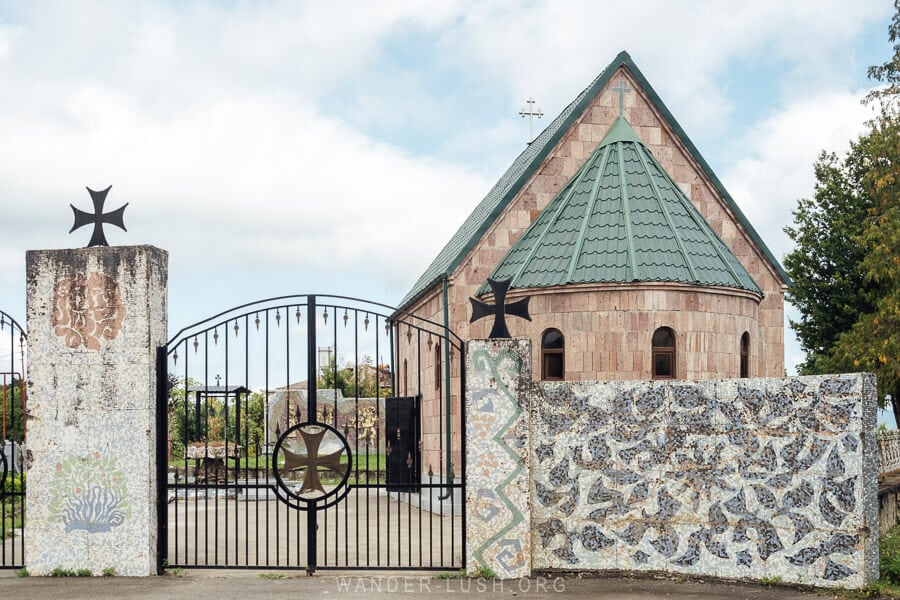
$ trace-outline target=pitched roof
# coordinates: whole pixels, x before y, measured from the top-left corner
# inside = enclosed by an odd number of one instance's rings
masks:
[[[692,284],[723,286],[744,289],[761,295],[761,290],[731,251],[716,235],[694,206],[647,149],[624,118],[619,117],[596,149],[578,172],[547,206],[513,246],[491,275],[494,280],[512,279],[510,288],[531,288],[598,282],[670,281]]]
[[[654,106],[668,123],[707,176],[748,234],[786,284],[790,281],[786,273],[733,200],[719,180],[628,54],[622,50],[586,89],[581,92],[516,159],[456,232],[401,301],[400,308],[406,308],[440,281],[442,277],[450,275],[539,167],[550,152],[580,116],[621,65],[627,68],[636,81],[643,89]]]

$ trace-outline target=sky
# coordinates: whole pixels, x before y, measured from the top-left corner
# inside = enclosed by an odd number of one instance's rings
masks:
[[[112,186],[105,208],[110,211],[126,203],[126,232],[106,226],[111,245],[151,244],[169,251],[169,328],[171,332],[235,305],[280,294],[335,293],[396,305],[441,248],[528,142],[528,122],[517,114],[531,96],[546,116],[534,125],[540,131],[624,49],[630,55],[779,260],[793,247],[783,231],[799,198],[813,195],[813,163],[822,150],[844,153],[872,113],[859,101],[871,88],[866,67],[887,61],[892,52],[886,33],[894,7],[886,0],[633,1],[629,2],[415,0],[391,2],[24,2],[0,0],[0,309],[25,323],[25,250],[83,247],[91,237],[89,227],[69,234],[73,219],[69,204],[90,211],[88,191]],[[791,373],[803,355],[790,329],[786,329],[786,369]]]

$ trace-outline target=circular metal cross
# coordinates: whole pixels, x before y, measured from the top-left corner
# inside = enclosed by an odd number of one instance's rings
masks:
[[[347,484],[352,467],[352,452],[346,438],[332,426],[317,422],[303,422],[288,429],[278,438],[272,457],[273,471],[279,489],[275,492],[281,492],[287,496],[277,495],[290,505],[301,510],[316,510],[330,507],[345,497],[349,491]]]

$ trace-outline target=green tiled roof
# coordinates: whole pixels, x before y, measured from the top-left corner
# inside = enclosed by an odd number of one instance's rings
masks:
[[[401,301],[400,308],[406,308],[440,281],[442,277],[450,275],[512,200],[563,136],[581,115],[595,96],[607,83],[620,65],[626,67],[663,117],[667,121],[706,174],[726,203],[783,280],[789,282],[788,276],[742,213],[723,186],[628,54],[624,50],[611,62],[589,86],[579,94],[517,158],[464,222]]]
[[[577,173],[547,206],[513,246],[491,275],[494,280],[512,279],[511,288],[535,288],[571,284],[605,282],[663,281],[738,288],[761,294],[761,290],[730,250],[716,235],[694,206],[641,142],[625,119],[619,117],[591,156]]]

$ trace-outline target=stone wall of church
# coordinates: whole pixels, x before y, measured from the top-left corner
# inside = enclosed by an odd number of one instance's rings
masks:
[[[532,319],[527,336],[531,341],[535,380],[541,377],[541,336],[549,328],[558,329],[565,338],[564,379],[568,381],[591,380],[644,380],[652,378],[652,335],[658,327],[670,327],[676,334],[675,378],[694,380],[740,376],[740,338],[745,331],[750,337],[749,376],[761,376],[758,336],[758,299],[754,296],[733,291],[668,284],[645,285],[631,287],[604,285],[570,289],[565,292],[532,293],[530,304]]]
[[[442,341],[435,336],[429,347],[427,337],[420,339],[415,338],[409,343],[402,330],[397,336],[398,393],[402,395],[422,395],[421,409],[422,445],[422,480],[429,481],[429,470],[437,477],[445,477],[447,473],[446,456],[446,398],[442,389],[436,385],[435,367],[437,347]],[[455,348],[451,351],[451,396],[450,405],[451,427],[451,442],[450,459],[454,466],[454,475],[458,477],[461,463],[461,454],[460,391],[461,356]],[[426,297],[415,314],[436,323],[443,323],[442,297],[439,288],[437,292]],[[438,479],[431,479],[435,484]]]

